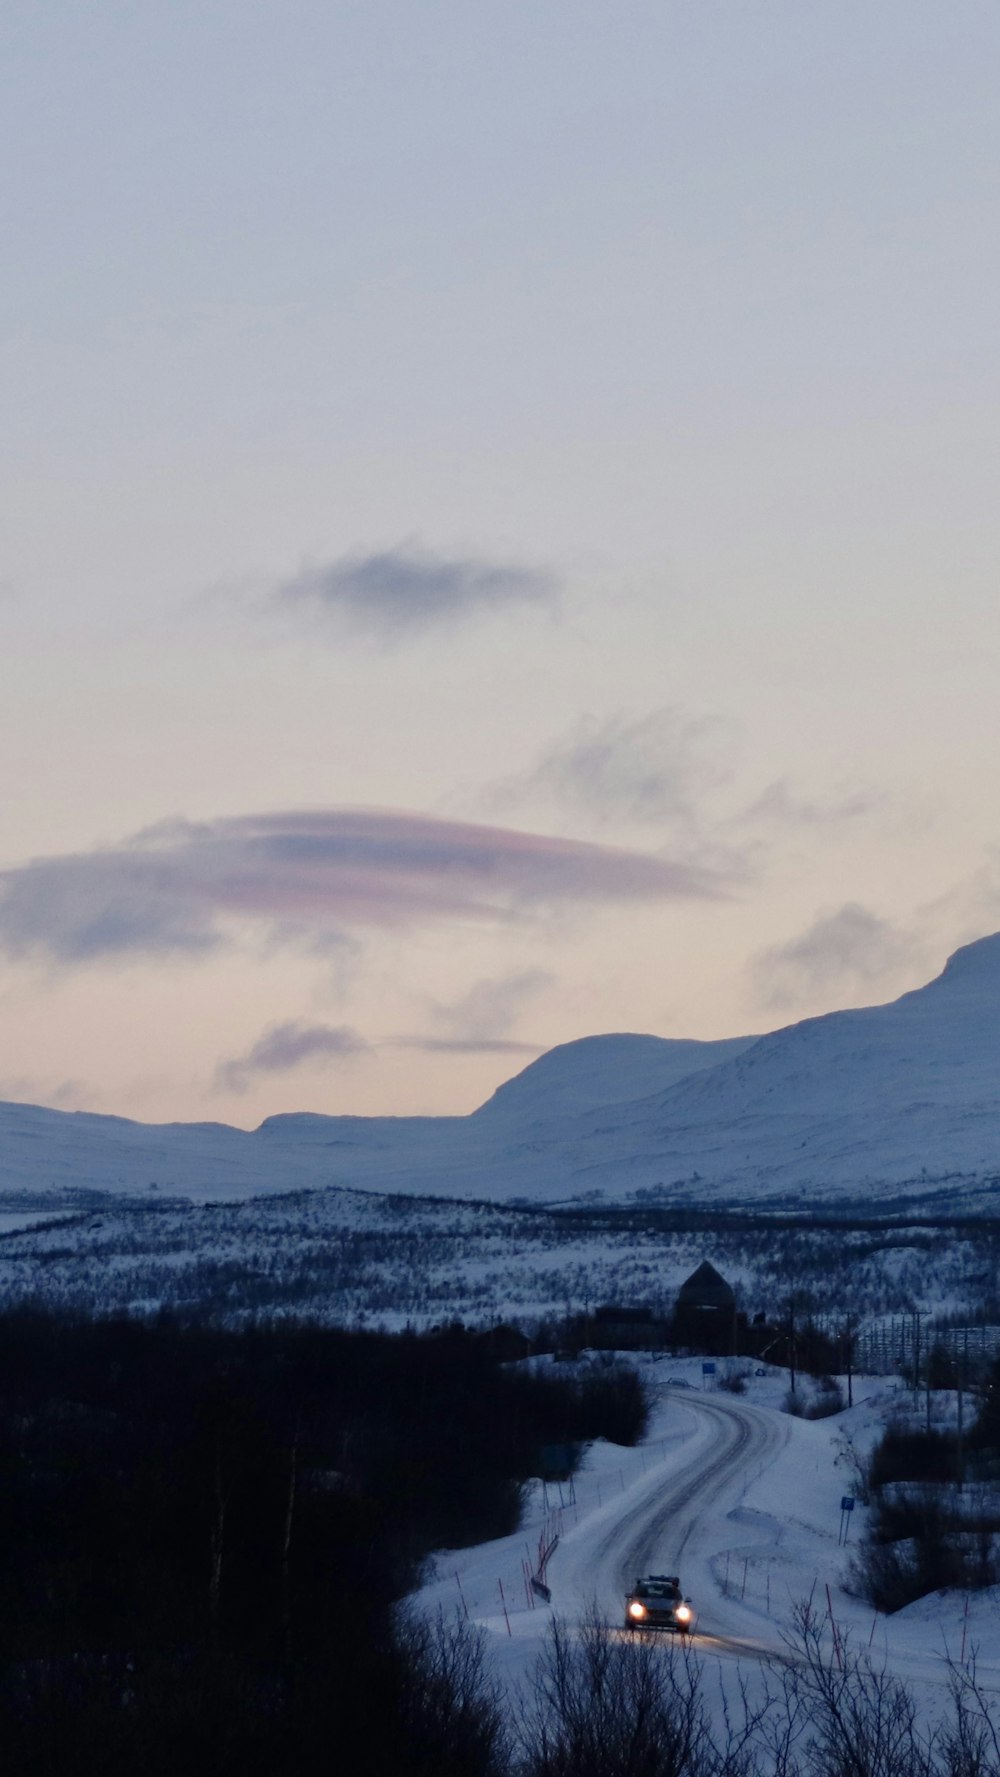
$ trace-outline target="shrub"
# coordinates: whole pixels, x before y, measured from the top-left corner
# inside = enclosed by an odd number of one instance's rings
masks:
[[[892,1481],[948,1482],[958,1478],[956,1438],[944,1432],[910,1429],[895,1423],[890,1424],[873,1450],[867,1466],[866,1476],[868,1488],[874,1493]]]
[[[813,1420],[834,1416],[844,1410],[845,1403],[842,1389],[838,1381],[832,1376],[822,1376],[815,1379],[813,1399],[806,1408],[806,1417]]]
[[[749,1371],[745,1368],[734,1368],[727,1368],[719,1378],[719,1387],[724,1390],[734,1395],[741,1396],[746,1393],[746,1384]]]

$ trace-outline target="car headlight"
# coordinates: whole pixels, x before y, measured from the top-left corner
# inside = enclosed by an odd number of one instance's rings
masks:
[[[632,1601],[628,1607],[628,1614],[635,1620],[640,1620],[646,1616],[646,1609],[639,1601]]]
[[[690,1608],[687,1604],[682,1604],[677,1607],[675,1614],[676,1618],[680,1622],[686,1623],[691,1620],[692,1612]]]

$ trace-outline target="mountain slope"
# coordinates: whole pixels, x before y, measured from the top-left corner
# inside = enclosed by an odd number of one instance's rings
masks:
[[[1000,1171],[1000,933],[959,950],[938,979],[886,1006],[828,1014],[755,1038],[704,1045],[631,1035],[581,1039],[540,1057],[468,1118],[274,1117],[252,1134],[218,1125],[144,1126],[113,1118],[61,1113],[28,1106],[0,1106],[0,1191],[37,1197],[81,1187],[113,1192],[178,1194],[206,1201],[324,1184],[467,1197],[567,1200],[599,1192],[613,1202],[650,1189],[673,1201],[721,1201],[887,1199],[898,1191],[931,1193],[959,1174],[965,1196],[989,1208]]]
[[[473,1115],[485,1123],[504,1119],[509,1123],[550,1120],[555,1117],[584,1114],[590,1109],[633,1101],[663,1090],[686,1076],[713,1066],[747,1048],[756,1038],[737,1038],[708,1042],[667,1039],[647,1035],[619,1034],[588,1037],[549,1050],[504,1084]]]

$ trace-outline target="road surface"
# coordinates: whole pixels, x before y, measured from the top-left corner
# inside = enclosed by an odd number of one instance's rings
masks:
[[[550,1574],[555,1608],[571,1613],[595,1604],[612,1622],[621,1618],[625,1594],[638,1575],[654,1571],[679,1572],[684,1590],[694,1590],[693,1572],[704,1569],[718,1535],[719,1518],[727,1518],[748,1488],[778,1456],[789,1439],[789,1421],[780,1415],[757,1408],[737,1398],[677,1391],[676,1407],[695,1420],[687,1454],[666,1478],[654,1472],[645,1483],[633,1486],[597,1534],[592,1526],[580,1535],[569,1532],[553,1560]],[[744,1653],[765,1652],[765,1642],[747,1636],[720,1592],[703,1590],[695,1599],[697,1639]],[[778,1634],[768,1640],[766,1651],[781,1651]]]

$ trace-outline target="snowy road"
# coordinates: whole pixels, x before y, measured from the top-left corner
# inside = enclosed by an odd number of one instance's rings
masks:
[[[850,1437],[884,1421],[897,1399],[891,1388],[875,1382],[851,1415],[811,1422],[783,1413],[784,1383],[777,1377],[753,1382],[756,1400],[692,1386],[654,1385],[658,1400],[645,1444],[629,1451],[599,1440],[568,1487],[537,1489],[529,1498],[523,1528],[509,1537],[439,1557],[420,1595],[422,1609],[462,1612],[489,1635],[492,1663],[505,1682],[516,1685],[534,1664],[553,1615],[573,1624],[595,1607],[610,1624],[622,1623],[625,1594],[639,1573],[676,1571],[698,1614],[692,1644],[713,1662],[723,1688],[774,1655],[786,1660],[796,1610],[811,1597],[820,1616],[823,1639],[853,1648],[916,1686],[924,1700],[945,1694],[949,1662],[975,1657],[983,1690],[1000,1695],[999,1592],[934,1594],[890,1618],[876,1615],[849,1579],[852,1556],[863,1532],[865,1511],[860,1503],[849,1542],[844,1543],[840,1498],[854,1489]],[[547,1569],[552,1609],[531,1596],[525,1577],[540,1542],[559,1539]],[[700,1380],[700,1362],[689,1360],[689,1375]]]
[[[578,1610],[593,1600],[612,1621],[620,1616],[624,1594],[638,1574],[653,1571],[680,1572],[684,1587],[695,1598],[698,1640],[710,1637],[716,1649],[727,1644],[742,1652],[763,1651],[763,1643],[746,1633],[745,1621],[716,1590],[696,1585],[695,1574],[708,1568],[717,1550],[721,1518],[732,1533],[730,1519],[748,1489],[788,1443],[790,1421],[735,1399],[695,1395],[693,1391],[675,1395],[675,1413],[693,1418],[687,1457],[666,1476],[655,1475],[647,1485],[631,1488],[616,1516],[597,1537],[590,1526],[568,1534],[554,1561],[551,1578],[562,1609],[572,1600]],[[776,1636],[769,1647],[779,1648]]]

